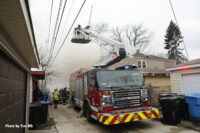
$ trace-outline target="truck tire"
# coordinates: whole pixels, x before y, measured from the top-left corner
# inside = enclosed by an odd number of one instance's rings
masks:
[[[87,119],[88,122],[92,122],[93,120],[92,116],[91,118],[92,111],[87,101],[86,104],[84,106],[84,114]]]

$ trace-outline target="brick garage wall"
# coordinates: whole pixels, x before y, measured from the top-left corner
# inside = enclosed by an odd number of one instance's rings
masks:
[[[145,86],[153,86],[160,87],[171,86],[170,79],[170,77],[165,75],[166,76],[162,76],[157,75],[153,76],[144,76],[145,84]]]
[[[159,105],[159,103],[158,98],[160,94],[164,94],[171,93],[171,87],[169,86],[155,87],[157,86],[149,86],[148,89],[149,98],[151,103],[151,106],[156,107],[160,106]]]

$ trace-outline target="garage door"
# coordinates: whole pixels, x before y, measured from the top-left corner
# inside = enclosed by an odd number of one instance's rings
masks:
[[[18,128],[5,128],[5,124],[24,124],[25,118],[25,102],[26,74],[25,72],[4,54],[0,50],[0,127],[0,133],[20,133],[25,132],[23,128],[16,129]]]
[[[183,87],[183,93],[185,94],[193,92],[199,92],[200,94],[200,74],[190,74],[188,75],[183,75],[183,83],[182,81]]]

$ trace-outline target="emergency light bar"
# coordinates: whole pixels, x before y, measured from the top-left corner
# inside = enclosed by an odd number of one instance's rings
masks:
[[[136,68],[138,67],[135,65],[126,65],[124,66],[123,66],[115,68],[117,70],[134,70],[132,69]]]

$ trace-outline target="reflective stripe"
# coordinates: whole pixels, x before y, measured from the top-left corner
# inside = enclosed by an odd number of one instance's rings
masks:
[[[98,119],[93,115],[91,115],[92,118],[96,120]]]
[[[146,116],[146,119],[152,118],[151,117],[150,118],[147,112],[141,112]]]
[[[118,116],[114,116],[112,117],[114,118],[110,119],[110,124],[109,122],[110,125],[114,124],[117,119]]]
[[[102,113],[102,115],[98,113],[97,112],[98,121],[106,125],[111,125],[115,124],[124,123],[135,121],[143,120],[148,119],[157,118],[159,115],[159,110],[154,108],[154,110],[149,111],[151,110],[141,112],[137,112],[128,114],[124,114],[109,116],[104,116]]]
[[[95,111],[96,112],[98,112],[98,108],[97,108],[93,106],[91,106],[91,109]]]
[[[129,122],[133,116],[135,114],[133,113],[129,114],[130,115],[126,118],[125,122]]]
[[[103,124],[108,125],[109,123],[109,116]]]
[[[53,93],[53,99],[55,100],[59,100],[58,93],[59,92],[55,91]]]
[[[102,121],[104,116],[101,116],[99,120],[101,123]]]
[[[155,110],[155,111],[159,116],[159,110]]]
[[[149,117],[154,118],[156,118],[154,114],[150,111],[147,111],[147,112],[149,116]]]
[[[138,115],[141,115],[139,116],[143,119],[147,119],[145,115],[141,112],[139,112]]]
[[[125,114],[123,117],[121,122],[119,123],[124,123],[127,118],[129,115],[130,114]]]
[[[104,116],[102,122],[102,123],[106,123],[104,122],[108,120],[108,116]]]

